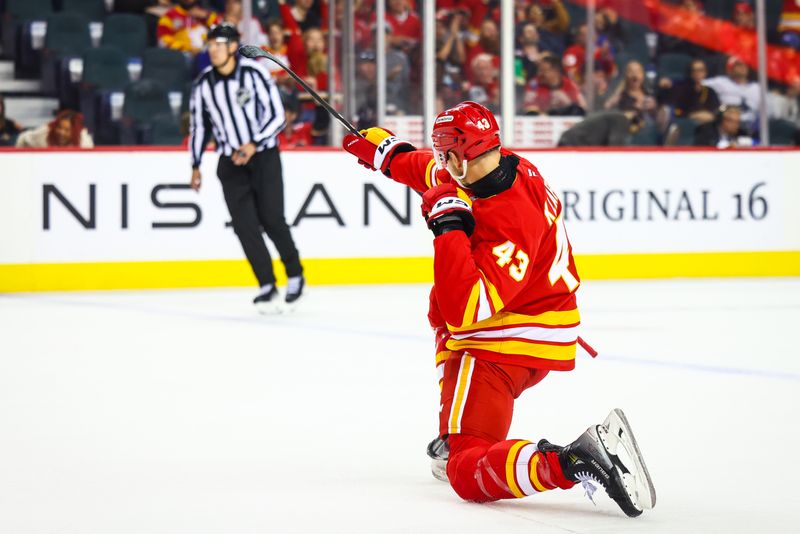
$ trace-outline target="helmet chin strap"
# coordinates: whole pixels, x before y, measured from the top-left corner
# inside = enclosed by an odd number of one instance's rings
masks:
[[[469,188],[462,182],[466,176],[467,172],[468,161],[464,159],[462,162],[462,166],[463,170],[461,175],[456,176],[450,169],[448,165],[447,168],[448,172],[455,181],[463,188]]]

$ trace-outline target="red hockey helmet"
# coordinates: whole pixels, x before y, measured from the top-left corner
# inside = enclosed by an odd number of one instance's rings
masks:
[[[454,152],[459,159],[469,161],[500,145],[499,126],[493,114],[483,105],[470,101],[466,101],[439,114],[434,123],[432,135],[433,147],[437,157],[437,162],[442,168],[446,167],[447,156],[449,152]]]

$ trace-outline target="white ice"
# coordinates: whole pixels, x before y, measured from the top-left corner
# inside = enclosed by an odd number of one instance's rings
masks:
[[[581,354],[574,373],[554,373],[519,399],[510,436],[566,444],[616,406],[626,410],[658,490],[658,506],[638,519],[627,519],[603,493],[592,506],[579,489],[484,505],[461,502],[448,486],[431,478],[425,446],[437,431],[438,393],[433,366],[432,339],[425,322],[427,286],[311,287],[301,307],[293,315],[265,318],[253,313],[250,289],[0,295],[0,534],[55,533],[427,533],[564,532],[583,533],[798,532],[800,361],[796,337],[800,322],[800,279],[640,282],[586,282],[580,291],[584,337],[602,353],[595,361]]]

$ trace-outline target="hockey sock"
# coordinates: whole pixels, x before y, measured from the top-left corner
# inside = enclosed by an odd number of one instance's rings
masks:
[[[266,284],[262,286],[261,285],[259,292],[257,296],[260,296],[268,294],[273,289],[274,285],[275,284]]]
[[[538,451],[537,445],[525,440],[510,440],[494,443],[477,437],[459,434],[449,436],[450,453],[447,468],[447,474],[451,485],[458,495],[467,501],[486,502],[504,499],[520,498],[556,488],[569,489],[575,484],[565,478],[556,453]]]

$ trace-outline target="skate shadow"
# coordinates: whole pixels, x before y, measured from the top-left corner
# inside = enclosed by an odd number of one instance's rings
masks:
[[[604,518],[625,520],[627,518],[620,510],[594,506],[590,503],[558,503],[529,500],[522,502],[513,501],[488,503],[486,506],[497,511],[540,522],[557,521],[561,520],[566,516],[576,519]]]

